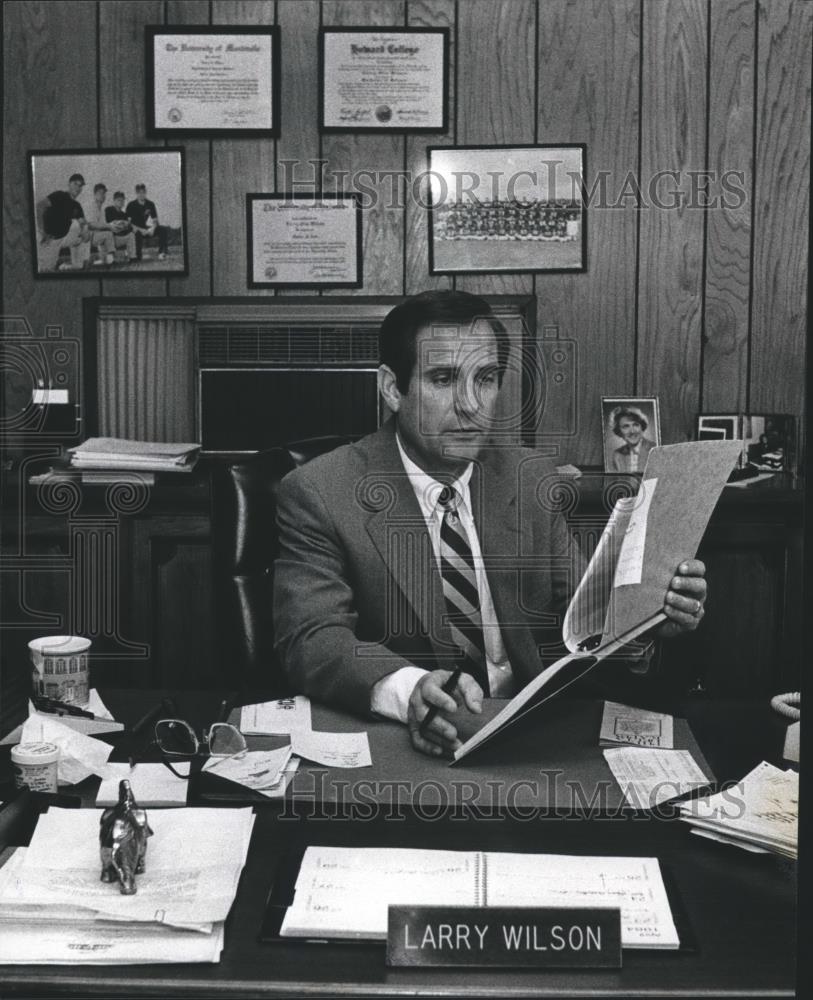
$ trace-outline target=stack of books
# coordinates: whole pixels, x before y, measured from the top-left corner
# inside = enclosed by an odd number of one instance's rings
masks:
[[[88,439],[80,445],[69,450],[71,467],[82,470],[83,481],[120,481],[122,471],[149,475],[157,472],[168,472],[172,473],[191,472],[198,458],[200,445],[193,443],[177,443],[151,442],[114,438],[97,437]]]
[[[118,883],[100,882],[99,810],[52,808],[40,817],[28,848],[18,848],[0,870],[0,964],[78,964],[111,965],[219,961],[224,942],[224,923],[233,903],[248,850],[254,819],[252,808],[185,808],[148,811],[148,822],[153,832],[146,851],[146,870],[136,877],[136,895],[122,895]]]
[[[783,770],[763,761],[740,782],[713,795],[679,804],[680,818],[693,826],[693,833],[759,853],[774,853],[794,859],[798,857],[798,812],[799,774],[791,769]]]

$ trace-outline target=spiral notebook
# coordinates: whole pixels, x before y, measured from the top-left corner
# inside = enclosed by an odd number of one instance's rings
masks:
[[[279,930],[280,937],[379,940],[387,937],[388,906],[397,904],[406,905],[548,907],[609,907],[621,909],[621,947],[634,948],[678,949],[680,943],[657,858],[614,857],[394,848],[307,847],[297,877],[293,901],[288,907]]]

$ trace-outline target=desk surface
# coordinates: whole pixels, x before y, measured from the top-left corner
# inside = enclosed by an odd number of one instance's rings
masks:
[[[0,995],[6,997],[37,994],[83,996],[280,996],[305,995],[394,996],[475,994],[482,996],[792,996],[795,979],[795,908],[796,866],[781,858],[753,855],[694,837],[686,824],[652,815],[561,818],[543,811],[521,818],[517,812],[483,815],[393,816],[382,810],[367,822],[338,815],[301,815],[271,801],[259,809],[250,852],[226,931],[226,945],[219,965],[106,967],[0,967]],[[678,952],[625,951],[622,970],[568,971],[489,971],[386,969],[382,945],[318,945],[289,942],[260,945],[256,937],[277,866],[290,851],[305,844],[408,846],[582,854],[658,856],[673,894],[673,907],[685,947]],[[774,754],[776,729],[764,706],[698,705],[690,714],[701,747],[720,778],[741,776],[751,763]],[[106,699],[123,720],[134,718],[152,702],[144,692],[121,700],[112,694]],[[392,760],[404,760],[410,751],[397,742],[399,728],[385,725],[371,743],[385,740]],[[445,762],[426,760],[426,766],[437,775],[449,771]],[[588,717],[597,707],[588,703],[583,708]],[[213,693],[208,700],[213,710],[218,700]]]

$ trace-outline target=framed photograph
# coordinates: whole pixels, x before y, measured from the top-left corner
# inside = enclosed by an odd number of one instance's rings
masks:
[[[449,56],[449,28],[371,28],[322,28],[319,39],[320,127],[325,132],[446,132],[447,126]]]
[[[429,206],[429,269],[432,274],[492,272],[496,273],[585,271],[586,265],[586,204],[584,194],[586,147],[582,144],[563,146],[428,147]]]
[[[743,463],[751,466],[762,472],[794,472],[795,460],[796,422],[794,416],[785,414],[747,414],[742,416]]]
[[[661,444],[658,401],[656,397],[603,397],[602,402],[602,428],[604,459],[604,471],[610,473],[643,473],[650,450]]]
[[[182,148],[156,148],[142,149],[31,151],[28,155],[30,182],[34,272],[36,278],[88,277],[90,273],[107,278],[167,274],[176,276],[188,273],[184,156]]]
[[[699,414],[697,418],[696,437],[697,441],[708,440],[738,440],[741,436],[741,416],[737,414]]]
[[[232,135],[277,137],[280,132],[280,34],[278,26],[146,26],[147,129],[150,134],[159,136],[202,135],[219,137]]]
[[[248,288],[281,288],[322,287],[357,288],[362,287],[362,218],[359,194],[253,194],[246,195]]]

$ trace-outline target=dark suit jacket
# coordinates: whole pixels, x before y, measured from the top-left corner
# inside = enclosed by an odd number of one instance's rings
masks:
[[[358,711],[369,711],[371,689],[379,679],[409,663],[429,669],[449,665],[454,652],[445,616],[441,581],[423,517],[403,467],[391,420],[373,435],[317,458],[286,476],[279,491],[278,512],[281,552],[275,567],[274,604],[276,647],[295,688],[314,698]],[[524,684],[563,651],[560,628],[568,600],[582,572],[581,558],[558,509],[560,482],[550,462],[531,450],[504,445],[486,450],[475,465],[470,485],[474,518],[503,639],[518,685]]]

